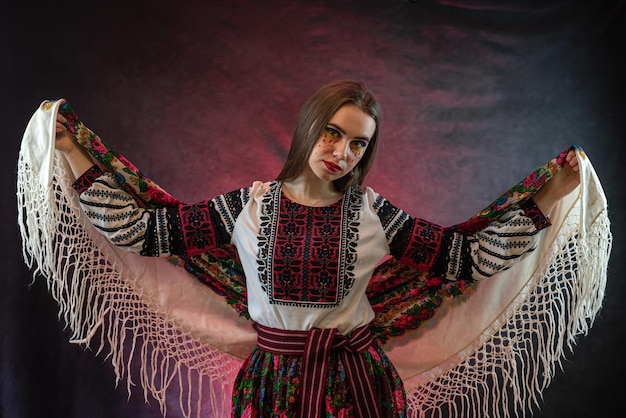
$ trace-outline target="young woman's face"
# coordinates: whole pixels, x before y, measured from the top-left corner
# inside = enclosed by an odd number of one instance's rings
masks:
[[[360,161],[376,129],[376,122],[372,117],[353,105],[344,105],[332,117],[326,127],[323,134],[318,140],[310,155],[308,162],[310,168],[317,177],[325,181],[332,181],[347,175]]]

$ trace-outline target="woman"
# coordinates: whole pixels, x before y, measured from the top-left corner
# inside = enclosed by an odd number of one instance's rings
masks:
[[[179,205],[155,209],[143,208],[121,185],[114,174],[102,172],[67,130],[67,120],[59,114],[55,147],[64,154],[73,172],[83,211],[100,232],[118,247],[147,256],[203,257],[210,249],[234,243],[246,276],[247,312],[258,328],[257,345],[241,367],[234,388],[232,416],[331,417],[406,417],[407,406],[402,380],[369,329],[375,315],[365,291],[380,262],[390,255],[417,272],[415,279],[437,279],[451,282],[481,280],[508,268],[535,248],[538,232],[550,225],[546,217],[557,202],[579,185],[578,162],[575,150],[566,155],[566,167],[532,196],[507,209],[505,213],[480,225],[477,231],[463,231],[458,228],[445,228],[408,215],[363,183],[376,155],[381,121],[380,105],[360,82],[340,81],[324,86],[310,97],[301,111],[286,164],[275,181],[260,182],[195,205]]]

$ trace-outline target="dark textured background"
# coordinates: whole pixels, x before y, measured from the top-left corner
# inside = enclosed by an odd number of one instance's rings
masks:
[[[116,389],[112,368],[105,356],[68,343],[69,336],[42,279],[34,281],[22,259],[15,204],[15,170],[21,136],[30,116],[44,98],[66,98],[86,124],[177,197],[190,202],[274,177],[282,165],[301,103],[318,87],[338,77],[365,81],[383,103],[384,120],[379,160],[367,183],[411,214],[444,224],[453,224],[472,215],[531,170],[575,142],[586,149],[606,189],[614,239],[605,304],[588,336],[582,336],[547,390],[535,417],[618,417],[624,388],[626,336],[623,277],[625,273],[623,138],[625,131],[626,10],[625,1],[372,1],[163,1],[16,3],[0,14],[3,142],[0,237],[5,263],[0,305],[0,416],[8,418],[68,417],[159,417],[155,402],[145,406],[139,389],[128,400],[124,384]]]

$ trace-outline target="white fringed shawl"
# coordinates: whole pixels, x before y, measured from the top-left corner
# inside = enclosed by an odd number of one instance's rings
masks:
[[[119,382],[125,379],[129,393],[138,378],[146,401],[156,398],[164,415],[172,405],[167,399],[179,398],[175,406],[182,416],[229,416],[231,386],[243,358],[255,343],[254,329],[218,296],[182,269],[163,259],[145,258],[115,248],[94,229],[83,214],[71,185],[74,180],[64,158],[54,150],[55,121],[60,101],[41,105],[26,128],[19,156],[17,185],[18,215],[26,264],[46,280],[50,291],[60,308],[59,315],[73,332],[71,342],[107,350]],[[538,249],[513,268],[481,283],[470,297],[448,300],[434,318],[413,332],[389,343],[386,350],[403,378],[409,402],[409,416],[456,417],[480,416],[509,417],[511,411],[532,412],[568,348],[572,349],[578,334],[586,334],[602,304],[612,240],[605,195],[589,159],[579,150],[581,186],[560,202],[550,216],[553,226],[542,232]]]

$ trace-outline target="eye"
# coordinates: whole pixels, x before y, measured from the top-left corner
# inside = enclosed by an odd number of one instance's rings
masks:
[[[363,140],[355,140],[350,143],[351,149],[355,152],[360,152],[364,151],[367,147],[368,146],[368,142]]]
[[[336,129],[332,127],[328,126],[327,128],[326,126],[326,132],[331,138],[336,139],[340,138],[341,137],[341,133]]]

